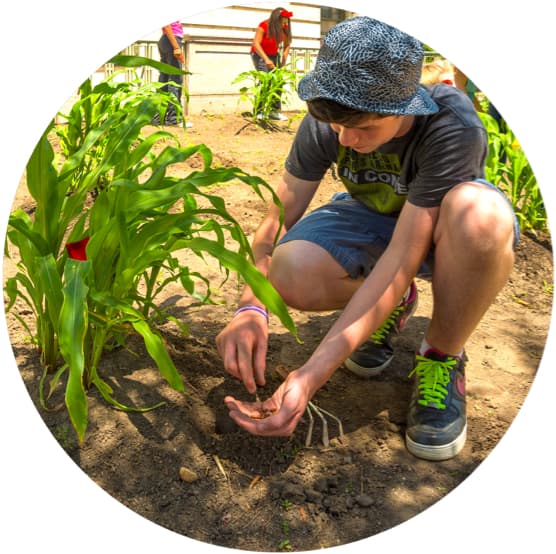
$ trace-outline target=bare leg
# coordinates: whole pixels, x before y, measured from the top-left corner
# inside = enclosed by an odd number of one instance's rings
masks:
[[[444,352],[457,355],[464,347],[465,343],[509,277],[514,262],[513,243],[513,216],[507,202],[497,191],[478,183],[462,183],[448,193],[442,204],[434,235],[435,249],[435,267],[433,277],[434,306],[430,325],[426,336],[429,343]],[[296,240],[279,245],[273,254],[269,277],[288,305],[296,309],[312,311],[343,309],[364,279],[353,280],[325,249],[309,241]]]
[[[310,311],[317,311],[341,309],[346,305],[363,280],[350,278],[345,271],[325,249],[309,241],[299,240],[294,240],[278,246],[273,254],[269,274],[269,278],[284,300],[291,308]]]
[[[436,246],[433,285],[434,306],[430,325],[426,337],[429,344],[446,353],[457,354],[462,350],[468,338],[509,277],[514,262],[513,243],[513,218],[507,202],[498,192],[478,183],[463,183],[452,190],[443,201],[434,237]]]

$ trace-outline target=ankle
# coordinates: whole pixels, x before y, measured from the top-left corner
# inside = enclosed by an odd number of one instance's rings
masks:
[[[442,350],[437,348],[429,343],[426,338],[423,338],[421,345],[418,352],[420,356],[425,356],[427,352],[432,351],[442,356],[450,356],[461,359],[464,354],[464,349],[462,349],[457,353],[451,354],[453,353],[445,352]]]

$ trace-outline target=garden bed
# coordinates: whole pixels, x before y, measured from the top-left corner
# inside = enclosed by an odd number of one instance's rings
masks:
[[[311,446],[304,445],[308,422],[302,421],[293,437],[286,439],[253,438],[229,421],[222,399],[227,395],[249,398],[241,385],[224,371],[213,341],[233,312],[239,289],[233,276],[219,291],[222,305],[198,305],[177,286],[167,287],[163,301],[172,314],[190,327],[190,336],[183,336],[177,326],[167,323],[160,329],[186,386],[184,395],[169,388],[138,340],[132,337],[127,348],[105,354],[99,371],[115,390],[115,397],[127,405],[148,406],[163,401],[165,406],[146,413],[125,413],[109,407],[94,390],[89,394],[89,423],[84,444],[78,445],[65,409],[46,412],[39,405],[38,384],[41,373],[37,355],[12,313],[7,316],[16,361],[30,394],[46,424],[60,444],[89,477],[122,504],[155,523],[182,535],[211,544],[256,551],[309,550],[335,546],[368,537],[408,520],[442,498],[472,473],[496,445],[516,416],[534,378],[545,345],[551,313],[552,251],[548,235],[525,236],[518,248],[515,268],[509,281],[468,342],[468,443],[456,459],[436,464],[419,460],[407,453],[403,441],[412,356],[427,325],[431,309],[430,284],[417,280],[420,307],[396,342],[396,356],[390,369],[374,380],[361,381],[341,368],[315,396],[315,403],[342,418],[344,438],[340,441],[335,423],[330,423],[330,444],[325,448],[320,441],[320,425],[316,423]],[[204,143],[212,150],[216,165],[235,166],[275,184],[300,119],[265,130],[236,115],[214,116],[206,114],[192,117],[193,129],[173,131],[187,143]],[[298,344],[275,317],[271,319],[267,386],[258,395],[270,394],[280,380],[273,370],[280,365],[292,370],[305,361],[335,319],[336,312],[302,314],[292,310],[303,344]],[[246,187],[226,185],[214,191],[223,198],[251,237],[265,211],[264,203]],[[325,202],[342,185],[328,174],[313,203]],[[13,206],[34,209],[23,182]],[[222,277],[215,263],[200,268],[216,285]],[[51,400],[52,406],[63,400],[62,385]],[[4,267],[6,278],[15,271],[7,260]]]

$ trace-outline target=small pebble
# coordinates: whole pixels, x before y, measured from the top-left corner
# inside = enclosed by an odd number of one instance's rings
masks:
[[[368,507],[374,504],[375,502],[371,497],[365,494],[360,494],[355,497],[355,501],[361,506],[364,507]]]
[[[182,481],[189,483],[191,483],[195,482],[199,478],[197,474],[193,471],[187,468],[183,467],[181,467],[179,471],[179,475]]]

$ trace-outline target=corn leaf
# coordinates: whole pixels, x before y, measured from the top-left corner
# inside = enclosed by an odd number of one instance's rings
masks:
[[[44,293],[46,306],[51,323],[57,322],[61,312],[64,299],[62,289],[62,280],[57,268],[56,262],[53,255],[49,255],[38,258],[38,263],[39,275]]]
[[[99,391],[104,400],[118,409],[125,412],[138,413],[145,413],[158,408],[166,404],[165,402],[158,403],[152,406],[140,408],[125,405],[115,399],[113,395],[113,391],[106,381],[105,381],[95,374],[93,381],[94,384]]]
[[[84,343],[87,330],[87,292],[86,277],[90,270],[90,262],[85,262],[68,259],[64,269],[65,284],[63,291],[63,303],[60,313],[58,331],[60,351],[68,366],[69,372],[65,395],[66,404],[70,418],[80,441],[84,439],[87,423],[88,412],[86,395],[83,382],[84,370]]]
[[[129,305],[108,294],[95,291],[90,291],[90,297],[97,303],[119,310],[124,316],[118,318],[118,322],[129,321],[136,331],[142,336],[148,352],[157,365],[162,375],[173,388],[178,391],[183,391],[184,387],[183,382],[175,366],[164,345],[162,338],[150,328],[148,324],[144,319],[141,313]]]
[[[247,260],[236,253],[228,250],[216,242],[203,238],[195,238],[190,240],[185,239],[180,241],[180,245],[193,251],[198,253],[207,252],[216,259],[224,266],[241,274],[254,293],[264,304],[271,312],[278,316],[283,325],[293,334],[297,337],[297,333],[295,325],[289,313],[286,305],[276,290],[257,268],[248,262]]]
[[[36,250],[36,255],[47,255],[50,251],[49,245],[44,238],[44,235],[39,232],[33,230],[29,223],[27,215],[19,209],[11,214],[8,223],[10,228],[14,229],[29,241]]]
[[[173,388],[178,391],[184,391],[184,384],[160,336],[152,331],[146,322],[141,320],[131,321],[134,328],[143,338],[146,347],[149,354],[156,363],[162,375]]]
[[[186,75],[188,72],[171,65],[156,61],[150,58],[135,56],[118,55],[111,58],[110,62],[117,66],[132,68],[144,66],[149,66],[154,68],[163,73],[174,75]]]

